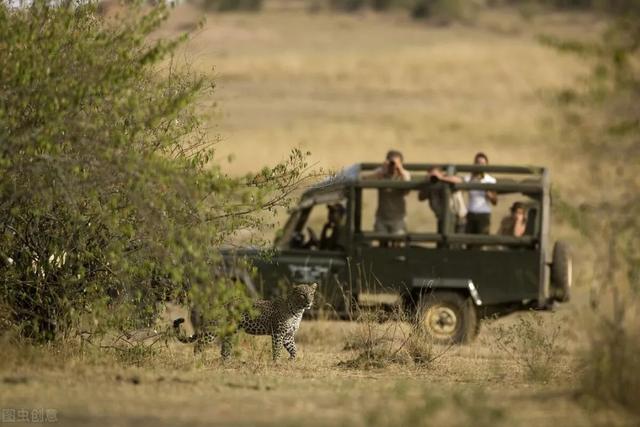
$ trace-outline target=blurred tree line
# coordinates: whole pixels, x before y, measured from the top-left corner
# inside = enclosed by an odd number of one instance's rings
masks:
[[[472,22],[475,16],[480,10],[501,7],[512,7],[518,9],[526,16],[530,16],[538,12],[553,10],[578,10],[612,14],[617,15],[640,12],[640,0],[496,0],[328,0],[330,9],[346,12],[355,12],[367,9],[380,12],[391,10],[407,10],[414,19],[427,19],[437,23],[444,24],[456,21]],[[323,5],[317,4],[318,0],[314,0],[313,10],[321,9]]]
[[[531,16],[536,13],[551,10],[578,10],[616,14],[635,13],[640,12],[640,0],[465,0],[307,0],[307,9],[312,12],[316,12],[324,10],[351,13],[369,10],[377,12],[396,11],[406,11],[412,17],[416,19],[427,19],[439,24],[447,24],[453,22],[472,22],[479,10],[500,7],[512,7],[518,9],[526,16]],[[236,11],[255,12],[260,11],[263,7],[266,0],[185,0],[207,11],[222,12],[232,12]],[[178,1],[170,1],[173,6]]]
[[[92,332],[139,327],[152,323],[160,308],[159,301],[185,299],[193,289],[204,286],[209,290],[206,297],[213,308],[224,306],[229,321],[247,306],[241,286],[221,274],[217,249],[237,230],[264,227],[269,213],[288,203],[288,196],[305,174],[306,155],[296,150],[280,164],[240,178],[228,177],[213,160],[214,139],[206,133],[196,102],[201,96],[212,96],[213,82],[173,63],[172,54],[186,36],[171,41],[149,37],[168,16],[164,5],[143,9],[134,5],[122,20],[106,22],[97,17],[95,5],[65,1],[55,4],[42,0],[18,9],[0,0],[0,229],[0,326],[38,340],[47,340],[81,330]]]

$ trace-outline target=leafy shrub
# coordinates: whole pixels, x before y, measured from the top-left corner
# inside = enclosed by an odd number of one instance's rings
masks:
[[[266,219],[261,213],[281,206],[302,175],[305,154],[295,150],[284,163],[241,178],[228,178],[212,160],[215,139],[207,136],[193,102],[199,97],[212,94],[213,83],[181,66],[158,67],[186,37],[170,40],[148,38],[168,16],[163,4],[145,11],[135,6],[121,20],[105,22],[98,18],[94,4],[54,3],[38,0],[26,8],[12,8],[0,1],[0,176],[0,296],[0,305],[8,310],[3,319],[25,336],[46,341],[81,329],[100,333],[109,328],[127,329],[152,323],[161,301],[185,297],[190,289],[205,286],[220,294],[216,301],[235,304],[237,293],[227,294],[228,282],[221,276],[216,248],[238,229],[260,227]]]

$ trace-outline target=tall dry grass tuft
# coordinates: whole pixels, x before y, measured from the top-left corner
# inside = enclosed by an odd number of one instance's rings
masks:
[[[490,327],[495,335],[495,344],[500,351],[516,363],[524,372],[528,380],[538,382],[548,382],[557,372],[558,356],[564,351],[561,345],[560,334],[561,330],[559,325],[553,326],[539,314],[527,313],[508,326],[499,325]]]
[[[450,347],[438,347],[427,334],[415,325],[402,309],[398,309],[390,313],[381,310],[361,311],[357,318],[357,327],[346,337],[344,349],[350,351],[355,351],[355,356],[350,359],[340,362],[340,366],[356,369],[381,369],[393,364],[425,367],[444,355]]]

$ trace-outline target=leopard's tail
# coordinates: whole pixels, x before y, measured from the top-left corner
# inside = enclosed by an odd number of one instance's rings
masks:
[[[183,334],[180,328],[180,325],[185,322],[185,318],[178,318],[173,321],[173,330],[174,328],[176,338],[181,342],[186,344],[195,342],[198,338],[198,334],[196,333],[190,336]]]

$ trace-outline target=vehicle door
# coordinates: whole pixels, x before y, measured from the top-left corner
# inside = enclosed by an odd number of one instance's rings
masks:
[[[351,268],[352,275],[356,283],[360,294],[375,294],[396,293],[409,285],[410,276],[406,268],[407,258],[407,242],[406,235],[392,235],[374,231],[375,213],[375,208],[377,204],[377,188],[362,188],[356,190],[356,215],[354,239],[354,262]]]
[[[314,307],[318,309],[341,313],[345,311],[348,298],[345,288],[348,282],[347,261],[346,234],[341,237],[342,242],[334,244],[326,244],[328,232],[323,235],[323,230],[328,222],[328,207],[338,203],[345,203],[341,200],[330,200],[326,203],[317,203],[302,207],[292,215],[291,224],[287,224],[291,229],[284,232],[272,261],[273,271],[273,278],[280,286],[301,283],[316,283],[320,286]],[[340,232],[346,233],[345,218]],[[273,293],[279,293],[279,289],[275,289]]]

